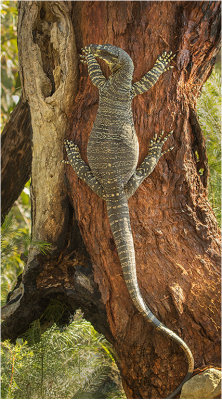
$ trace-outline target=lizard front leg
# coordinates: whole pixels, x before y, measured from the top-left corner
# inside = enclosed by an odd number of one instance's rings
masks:
[[[104,86],[107,81],[102,72],[100,66],[95,57],[91,51],[91,47],[90,46],[86,46],[86,47],[82,49],[83,55],[80,55],[80,61],[88,65],[88,69],[89,75],[93,84],[99,89],[100,89]]]
[[[147,155],[141,165],[136,170],[128,182],[125,186],[125,192],[128,199],[132,196],[143,181],[146,178],[151,174],[158,162],[161,156],[173,149],[171,146],[167,151],[162,152],[162,148],[168,137],[172,135],[173,131],[171,131],[168,135],[163,138],[164,131],[159,136],[155,134],[153,139],[151,139],[149,150]]]
[[[103,188],[99,182],[97,181],[88,165],[82,160],[78,146],[71,141],[67,140],[64,141],[68,159],[70,161],[62,161],[65,163],[71,165],[74,170],[79,178],[86,182],[89,187],[100,197],[104,199],[105,197],[105,193]]]
[[[139,94],[141,94],[145,92],[151,88],[157,81],[163,72],[164,72],[174,67],[172,66],[168,66],[170,62],[175,56],[176,55],[172,55],[172,52],[166,53],[168,52],[164,52],[162,55],[157,58],[156,63],[155,63],[153,68],[144,75],[140,81],[136,82],[132,85],[132,97],[134,97]]]

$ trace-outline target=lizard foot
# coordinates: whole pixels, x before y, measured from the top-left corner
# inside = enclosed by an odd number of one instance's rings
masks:
[[[67,139],[64,142],[67,154],[68,157],[70,161],[75,159],[77,158],[81,158],[79,149],[77,145],[73,142]]]
[[[165,71],[170,70],[168,69],[175,68],[172,66],[168,66],[168,65],[171,61],[176,55],[171,53],[173,52],[171,50],[170,52],[166,53],[168,52],[161,53],[163,54],[157,58],[156,65]]]
[[[163,130],[159,136],[156,133],[153,138],[150,142],[149,151],[148,155],[152,157],[159,158],[166,153],[170,151],[174,148],[174,146],[170,147],[170,148],[163,152],[162,153],[162,148],[164,144],[171,135],[172,135],[173,131],[172,131],[167,135],[164,137],[163,138],[164,132]]]
[[[81,50],[83,54],[80,54],[80,62],[85,63],[83,64],[87,64],[87,57],[91,52],[90,46],[85,46],[85,47],[81,49]]]

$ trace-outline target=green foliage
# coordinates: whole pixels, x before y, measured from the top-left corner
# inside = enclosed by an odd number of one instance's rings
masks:
[[[218,72],[214,71],[203,87],[202,92],[197,105],[197,110],[201,128],[206,138],[206,143],[208,159],[208,163],[210,172],[209,187],[209,199],[219,224],[221,223],[221,73],[218,68]]]
[[[30,227],[31,223],[30,216],[30,190],[29,192],[30,181],[25,186],[25,187],[19,198],[15,203],[10,212],[7,216],[1,228],[1,262],[2,260],[1,269],[1,301],[3,306],[6,301],[7,295],[15,284],[18,276],[23,272],[24,264],[27,258],[30,245],[36,247],[44,254],[50,250],[50,245],[51,244],[36,240],[31,240],[30,235]]]
[[[3,342],[2,351],[2,398],[83,398],[82,394],[86,392],[98,394],[98,390],[113,370],[118,374],[109,346],[109,345],[102,335],[96,332],[90,323],[84,320],[79,312],[78,312],[73,323],[66,328],[61,333],[55,324],[41,336],[41,340],[34,340],[29,348],[27,341],[19,339],[14,347],[9,341]],[[110,386],[111,392],[106,393],[104,398],[123,398],[123,393],[118,380]],[[34,335],[29,332],[33,340]],[[37,328],[38,322],[36,322],[35,331]]]
[[[28,216],[28,211],[30,215],[30,204],[25,204],[24,195],[26,199],[27,194],[25,191],[13,207],[5,220],[1,230],[1,248],[2,252],[1,277],[1,296],[2,306],[6,301],[7,292],[11,291],[17,280],[17,276],[22,273],[24,266],[24,260],[28,253],[28,249],[30,242],[30,234],[29,230],[30,222],[30,216]],[[27,186],[24,190],[28,189]],[[29,212],[27,209],[28,206]]]
[[[12,345],[8,340],[1,343],[1,363],[2,369],[1,384],[1,388],[2,398],[14,398],[13,395],[14,392],[19,389],[18,385],[15,378],[18,374],[18,372],[23,366],[24,360],[29,359],[33,356],[33,351],[27,347],[26,342],[17,341],[16,345]]]
[[[2,113],[1,122],[3,126],[7,120],[10,113],[19,99],[21,90],[21,86],[18,71],[18,61],[17,38],[17,2],[13,1],[2,1],[0,6],[1,8],[1,77],[2,90],[1,105],[1,109]]]

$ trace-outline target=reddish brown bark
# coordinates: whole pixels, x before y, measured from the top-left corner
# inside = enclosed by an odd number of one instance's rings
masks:
[[[173,137],[168,141],[167,146],[174,145],[174,150],[162,158],[152,175],[145,181],[130,200],[129,204],[136,255],[138,280],[144,299],[157,317],[184,339],[193,351],[196,368],[210,364],[216,366],[220,365],[220,322],[218,293],[220,289],[219,268],[219,240],[217,224],[207,198],[207,160],[204,139],[195,114],[195,103],[202,85],[211,72],[218,49],[220,37],[220,2],[72,2],[67,13],[71,12],[77,50],[91,43],[110,43],[125,49],[133,59],[135,67],[134,80],[140,79],[153,65],[157,57],[165,50],[172,50],[176,55],[173,70],[166,72],[149,92],[136,98],[133,103],[135,125],[140,145],[140,163],[146,155],[150,138],[157,132],[174,130]],[[86,271],[89,264],[83,260],[81,269],[76,268],[79,244],[73,231],[74,220],[70,215],[63,229],[62,241],[64,248],[61,253],[61,239],[57,239],[59,252],[45,258],[35,257],[28,265],[23,278],[25,293],[18,309],[4,324],[5,337],[10,337],[25,313],[26,317],[19,334],[27,328],[27,323],[38,317],[48,302],[48,297],[59,295],[72,312],[80,305],[90,320],[104,333],[114,346],[126,393],[128,398],[164,398],[179,384],[186,372],[187,367],[183,354],[178,347],[153,329],[135,309],[127,292],[107,217],[105,204],[82,182],[78,179],[71,168],[67,166],[66,173],[69,183],[69,193],[84,243],[93,263],[93,274]],[[91,85],[86,66],[80,65],[79,84],[70,119],[73,127],[68,134],[81,149],[82,158],[87,162],[86,151],[87,143],[98,105],[98,91]],[[55,236],[48,229],[48,237]],[[63,208],[68,208],[67,198]],[[35,309],[33,317],[30,305]],[[40,13],[42,20],[47,17]],[[197,162],[196,151],[200,157]]]

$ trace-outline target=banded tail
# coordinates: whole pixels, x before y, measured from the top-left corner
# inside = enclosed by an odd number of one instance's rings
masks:
[[[161,331],[177,343],[183,350],[186,356],[188,365],[188,370],[187,374],[180,385],[176,389],[168,398],[173,398],[181,389],[184,383],[192,376],[194,365],[194,360],[191,351],[184,341],[172,331],[163,325],[154,315],[144,301],[140,292],[137,279],[136,270],[134,244],[131,229],[128,205],[125,193],[116,193],[115,195],[107,196],[107,211],[112,232],[121,264],[124,278],[131,298],[138,311],[157,329]]]

